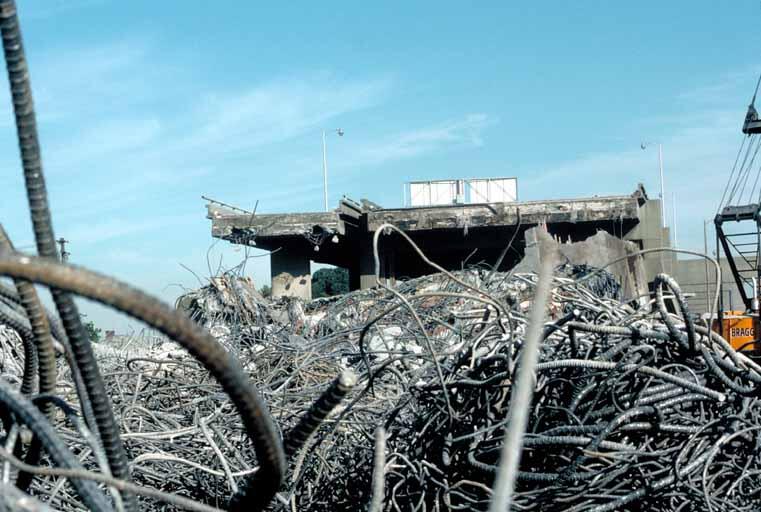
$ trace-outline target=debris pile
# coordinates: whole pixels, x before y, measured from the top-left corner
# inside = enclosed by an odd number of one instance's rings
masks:
[[[209,285],[185,294],[177,300],[176,307],[187,312],[191,318],[207,329],[216,339],[224,344],[228,349],[237,351],[240,342],[245,342],[255,339],[260,328],[270,323],[269,308],[265,306],[265,300],[256,289],[251,278],[233,276],[228,273],[210,279]]]
[[[306,304],[294,299],[271,302],[258,295],[250,281],[225,273],[177,303],[190,318],[118,280],[56,261],[59,257],[48,204],[29,75],[14,1],[0,0],[0,22],[27,195],[39,257],[18,254],[0,225],[0,274],[14,281],[0,286],[0,510],[217,510],[344,511],[454,511],[510,508],[496,494],[512,500],[511,509],[603,512],[617,510],[690,511],[758,511],[761,467],[761,367],[694,320],[676,282],[659,274],[653,300],[644,300],[642,272],[631,272],[634,282],[617,283],[611,274],[571,265],[558,268],[550,287],[548,321],[542,326],[535,320],[547,296],[536,292],[540,281],[534,273],[507,274],[478,270],[439,274]],[[85,334],[73,294],[101,302],[146,323],[173,340],[146,335],[93,348]],[[515,475],[502,454],[506,439],[517,439],[522,456]],[[581,261],[568,257],[571,246],[557,249],[575,263],[617,260],[592,246]],[[59,316],[44,311],[34,285],[50,287]],[[396,231],[429,263],[421,251],[396,227],[384,223],[374,234]],[[625,259],[637,250],[621,243],[608,247]],[[533,349],[539,332],[539,365],[533,368]],[[534,398],[524,406],[512,400],[519,393]],[[527,429],[511,415],[528,412]]]
[[[358,380],[341,403],[289,455],[287,479],[270,507],[274,510],[358,510],[372,499],[376,427],[385,428],[382,510],[487,510],[510,412],[510,397],[538,276],[469,270],[400,282],[393,291],[379,288],[306,303],[296,299],[267,300],[252,292],[252,283],[227,274],[178,301],[185,311],[216,334],[231,349],[262,394],[284,439],[291,439],[299,421],[342,371],[351,370]],[[761,367],[731,349],[723,339],[693,322],[675,282],[661,278],[671,295],[660,292],[647,309],[619,301],[615,280],[604,272],[560,266],[554,279],[514,501],[514,510],[741,510],[753,510],[759,498],[754,476],[761,470],[761,402]],[[256,458],[232,403],[206,370],[169,341],[131,344],[143,350],[99,351],[105,381],[129,456],[133,479],[138,485],[221,508],[257,468]],[[98,448],[82,422],[59,415],[56,426],[87,468],[98,471]],[[37,477],[32,493],[55,508],[69,510],[78,497],[62,478]],[[4,367],[20,369],[16,340],[6,337]],[[64,381],[66,404],[78,404],[73,388]],[[140,497],[143,510],[165,507],[149,497]],[[679,314],[668,312],[672,299]]]

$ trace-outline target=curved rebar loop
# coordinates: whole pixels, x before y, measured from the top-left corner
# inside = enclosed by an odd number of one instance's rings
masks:
[[[19,302],[27,316],[30,326],[33,342],[36,349],[36,354],[38,365],[38,393],[43,394],[51,393],[55,391],[56,378],[56,371],[55,352],[50,327],[36,291],[31,283],[18,279],[13,280],[18,294]],[[0,252],[6,251],[14,251],[14,247],[3,226],[0,223]],[[46,416],[50,416],[52,412],[47,407],[45,411]],[[35,464],[31,460],[29,464]]]
[[[17,134],[32,224],[39,256],[56,260],[58,255],[48,202],[29,71],[25,54],[15,0],[0,0],[0,29],[13,106]],[[104,390],[103,382],[88,339],[84,330],[78,310],[71,296],[55,288],[50,289],[88,395],[80,397],[84,410],[91,406],[85,402],[90,401],[102,443],[108,458],[112,474],[119,478],[129,479],[129,471],[126,454],[118,431],[109,399]],[[123,499],[127,512],[136,511],[137,505],[135,497],[125,493]]]
[[[269,503],[282,481],[285,471],[285,459],[280,441],[266,406],[238,363],[216,340],[181,313],[170,308],[157,299],[116,280],[78,267],[61,264],[44,259],[13,255],[1,255],[0,260],[0,274],[19,278],[71,292],[115,308],[152,326],[181,345],[204,365],[217,380],[228,395],[239,413],[257,455],[261,468],[231,500],[230,507],[235,510],[261,510]]]
[[[680,310],[687,334],[687,349],[694,353],[696,350],[696,335],[694,323],[689,311],[686,300],[677,282],[671,277],[664,273],[660,273],[655,276],[653,284],[656,294],[658,309],[661,315],[662,320],[674,337],[677,342],[682,343],[682,336],[676,325],[670,316],[665,304],[663,292],[663,286],[667,287],[671,290]]]
[[[404,231],[393,225],[386,223],[378,227],[374,233],[373,242],[376,281],[380,280],[379,269],[380,271],[380,258],[378,250],[378,239],[380,234],[385,231],[393,231],[400,235],[413,249],[426,264],[445,275],[450,279],[464,288],[470,290],[475,293],[486,297],[491,300],[497,310],[497,313],[507,314],[507,310],[493,297],[490,294],[479,288],[469,284],[458,278],[453,274],[431,260],[426,255],[408,235]]]
[[[35,349],[34,355],[38,372],[38,394],[54,393],[55,389],[57,373],[53,340],[46,313],[32,284],[24,280],[14,279],[14,285],[17,291],[19,302],[29,321],[31,334],[31,339]],[[34,439],[25,459],[27,464],[36,465],[40,458],[42,446],[38,439]],[[13,243],[0,223],[0,251],[14,251]],[[22,491],[26,491],[32,483],[33,475],[23,472],[18,475],[17,484]],[[46,417],[52,418],[53,410],[49,405],[45,404],[42,410]],[[26,374],[22,386],[22,394],[28,394],[28,384]]]
[[[4,301],[16,311],[20,313],[26,313],[22,300],[17,290],[13,287],[6,285],[6,283],[0,282],[0,300]],[[59,322],[54,313],[49,310],[41,304],[42,309],[54,340],[60,343],[65,339],[65,335]],[[0,224],[1,229],[3,224]]]

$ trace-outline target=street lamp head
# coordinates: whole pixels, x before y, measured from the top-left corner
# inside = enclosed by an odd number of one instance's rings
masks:
[[[640,143],[641,150],[645,150],[654,146],[661,146],[661,142],[657,140],[653,140],[655,141],[644,141]]]

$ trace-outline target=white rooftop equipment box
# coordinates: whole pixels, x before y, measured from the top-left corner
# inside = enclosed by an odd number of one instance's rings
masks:
[[[407,201],[405,189],[404,206],[419,207],[462,204],[511,202],[517,202],[517,178],[494,178],[457,179],[422,181],[409,182],[409,201]]]

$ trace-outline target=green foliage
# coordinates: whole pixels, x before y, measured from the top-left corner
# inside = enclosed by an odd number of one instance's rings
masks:
[[[313,275],[312,280],[312,298],[326,297],[348,293],[349,289],[349,275],[348,270],[341,268],[325,268],[316,271]]]
[[[271,295],[272,289],[271,291],[271,286],[267,285],[263,285],[260,289],[259,291],[262,296],[266,298],[270,297]]]
[[[98,343],[101,339],[101,334],[102,330],[96,327],[93,321],[89,321],[84,324],[85,331],[89,339],[92,343]]]

